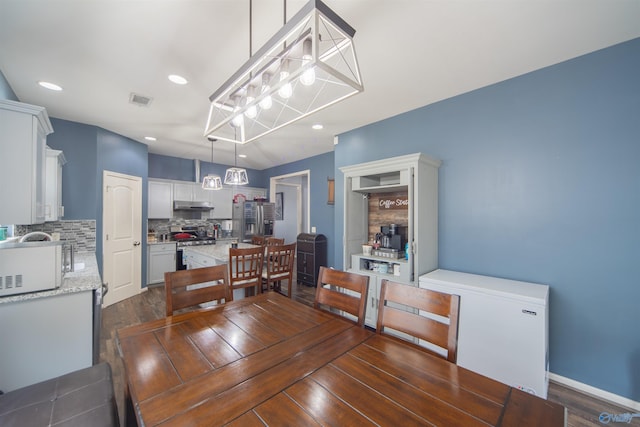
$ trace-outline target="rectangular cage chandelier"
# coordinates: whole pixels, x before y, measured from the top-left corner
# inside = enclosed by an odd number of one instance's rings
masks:
[[[254,141],[263,136],[363,91],[363,86],[352,39],[356,31],[320,0],[311,0],[292,18],[227,81],[209,97],[211,104],[204,136],[242,144]]]

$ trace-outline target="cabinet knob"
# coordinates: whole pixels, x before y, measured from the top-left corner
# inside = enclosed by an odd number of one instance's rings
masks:
[[[133,244],[133,246],[140,246],[141,242],[137,241],[136,240]]]

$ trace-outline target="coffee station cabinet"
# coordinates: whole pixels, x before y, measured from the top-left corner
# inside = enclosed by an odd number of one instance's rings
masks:
[[[418,277],[438,268],[438,171],[441,161],[421,153],[417,153],[339,168],[344,174],[344,255],[343,264],[348,271],[366,275],[370,278],[365,320],[367,326],[376,327],[381,281],[387,279],[412,286],[418,286]],[[376,235],[388,248],[380,247],[364,254],[364,245],[376,239]],[[408,255],[403,248],[397,249],[398,243],[408,248]],[[392,239],[393,234],[402,236]]]

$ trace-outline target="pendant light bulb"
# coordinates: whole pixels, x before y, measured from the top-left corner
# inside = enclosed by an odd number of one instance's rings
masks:
[[[290,82],[288,82],[279,89],[278,92],[279,96],[284,99],[288,99],[292,96],[293,90]],[[281,82],[289,78],[289,65],[288,60],[283,60],[280,73],[280,80]]]
[[[253,86],[249,86],[247,90],[247,94],[245,104],[246,106],[255,100],[255,87]],[[257,109],[256,105],[255,105],[248,107],[245,113],[246,117],[250,119],[254,119],[257,115]]]
[[[272,76],[268,73],[263,73],[262,80],[262,84],[261,93],[267,93],[271,89],[269,83]],[[272,106],[272,99],[270,95],[266,95],[260,102],[259,105],[264,110],[269,110]]]
[[[307,86],[314,85],[316,77],[315,72],[315,67],[311,67],[305,71],[304,71],[300,78],[300,82],[304,85]],[[303,43],[303,47],[302,66],[307,65],[312,59],[312,43],[311,39],[306,39]]]
[[[243,125],[243,115],[239,113],[234,116],[234,117],[231,121],[232,126],[237,128]],[[235,95],[233,99],[235,103],[234,112],[235,113],[240,110],[240,103],[241,101],[240,96]]]

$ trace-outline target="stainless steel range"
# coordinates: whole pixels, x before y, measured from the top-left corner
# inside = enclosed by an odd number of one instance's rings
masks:
[[[186,270],[187,267],[183,259],[183,248],[185,247],[205,245],[212,245],[216,243],[215,239],[213,237],[204,235],[198,231],[198,227],[183,227],[181,232],[172,232],[172,240],[176,241],[176,270]]]

